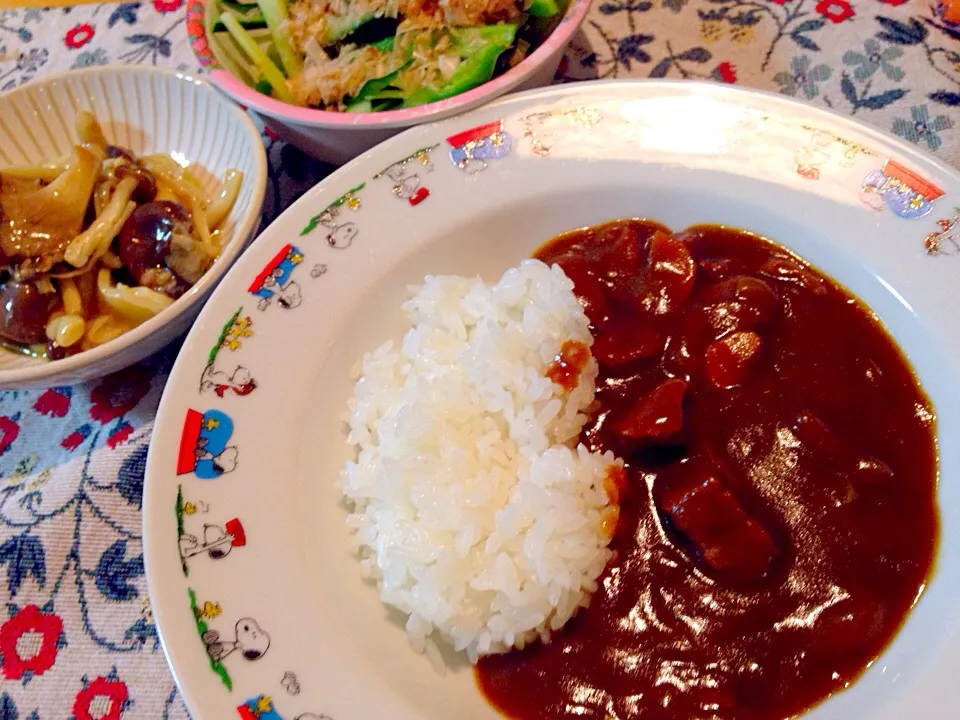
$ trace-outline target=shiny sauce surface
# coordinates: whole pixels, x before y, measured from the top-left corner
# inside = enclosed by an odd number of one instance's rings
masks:
[[[624,220],[559,236],[542,247],[535,257],[563,266],[591,320],[600,369],[596,408],[580,439],[592,449],[612,450],[626,460],[626,478],[619,489],[620,513],[611,547],[616,550],[589,605],[547,643],[480,660],[478,683],[489,701],[510,718],[699,719],[769,720],[794,716],[855,680],[894,637],[931,573],[938,537],[936,501],[937,457],[933,408],[899,349],[871,312],[845,290],[781,247],[743,231],[700,225],[676,234],[651,221]]]

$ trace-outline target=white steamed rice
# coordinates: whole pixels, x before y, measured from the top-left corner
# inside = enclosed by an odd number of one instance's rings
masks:
[[[475,660],[478,656],[521,646],[562,626],[589,598],[610,555],[601,521],[612,510],[603,486],[606,468],[619,462],[610,454],[594,454],[575,444],[594,396],[597,365],[592,356],[571,393],[544,376],[566,339],[592,344],[587,320],[562,269],[531,260],[506,272],[497,285],[455,276],[429,276],[404,307],[412,324],[398,352],[389,342],[367,354],[348,409],[349,441],[359,454],[342,469],[340,486],[353,511],[349,517],[364,575],[378,580],[381,600],[408,615],[407,632],[417,651],[431,650],[434,630]]]

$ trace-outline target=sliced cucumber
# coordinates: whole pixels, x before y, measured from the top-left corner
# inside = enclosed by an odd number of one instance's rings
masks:
[[[373,20],[375,16],[373,12],[368,12],[356,17],[348,16],[331,16],[327,18],[326,32],[322,39],[319,40],[321,45],[332,45],[340,41],[347,36],[354,32],[364,24]]]
[[[302,70],[302,58],[294,49],[284,28],[288,15],[285,0],[258,0],[258,4],[268,27],[272,35],[275,49],[285,72],[288,77],[295,75]]]
[[[221,18],[229,33],[248,57],[251,62],[260,70],[263,78],[272,86],[274,95],[284,102],[290,103],[294,100],[286,84],[286,79],[280,69],[273,63],[256,42],[239,23],[233,14],[229,11],[225,11]]]

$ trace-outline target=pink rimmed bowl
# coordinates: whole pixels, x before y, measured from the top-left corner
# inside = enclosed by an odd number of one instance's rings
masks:
[[[484,104],[510,92],[544,86],[552,82],[564,52],[589,10],[591,0],[571,0],[560,23],[535,51],[507,72],[469,91],[438,102],[406,109],[369,113],[341,113],[303,107],[283,102],[258,92],[221,66],[213,54],[204,29],[204,16],[207,0],[188,0],[186,13],[188,34],[193,52],[207,73],[211,82],[241,105],[260,114],[276,134],[317,158],[340,165],[406,128],[456,115]]]

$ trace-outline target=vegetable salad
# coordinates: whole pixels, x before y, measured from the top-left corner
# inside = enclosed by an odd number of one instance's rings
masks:
[[[224,67],[259,91],[291,104],[345,112],[374,112],[422,105],[451,97],[481,85],[521,61],[553,28],[563,12],[557,0],[295,0],[287,6],[285,0],[258,0],[250,4],[227,0],[209,0],[206,6],[206,30],[211,48]]]

